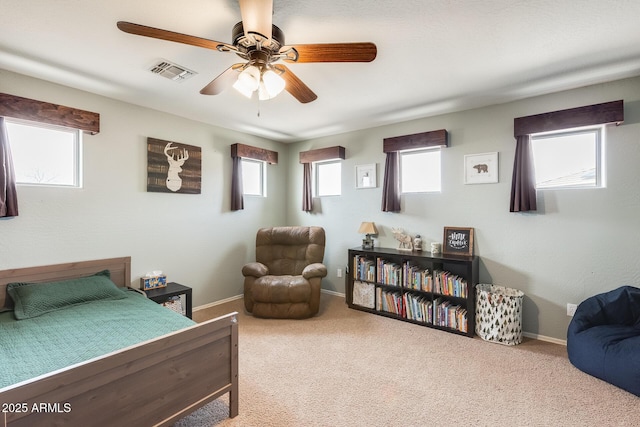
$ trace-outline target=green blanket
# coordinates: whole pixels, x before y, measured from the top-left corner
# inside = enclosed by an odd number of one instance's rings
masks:
[[[13,312],[0,313],[0,389],[13,384],[148,340],[195,324],[193,321],[147,299],[135,292],[129,291],[125,299],[115,300],[100,300],[72,306],[33,318],[20,320],[15,319]]]

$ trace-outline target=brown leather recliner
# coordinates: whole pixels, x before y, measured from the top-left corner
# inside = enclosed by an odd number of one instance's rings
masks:
[[[321,279],[327,275],[327,270],[323,263],[325,240],[325,230],[320,227],[304,227],[280,227],[262,228],[257,232],[256,243],[256,261],[245,265],[242,270],[244,277],[244,302],[246,310],[257,317],[302,319],[314,316],[319,310]]]

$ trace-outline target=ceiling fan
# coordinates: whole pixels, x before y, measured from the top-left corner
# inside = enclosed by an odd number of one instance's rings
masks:
[[[284,89],[302,103],[307,103],[315,100],[318,96],[286,66],[279,61],[293,63],[342,62],[372,62],[377,54],[376,44],[369,42],[313,44],[286,45],[283,32],[272,23],[273,0],[239,0],[242,21],[233,26],[231,44],[128,22],[119,21],[116,27],[127,33],[212,49],[221,52],[233,52],[247,62],[233,64],[202,89],[200,93],[206,95],[217,95],[229,86],[232,86],[250,98],[255,91],[261,100],[273,98]]]

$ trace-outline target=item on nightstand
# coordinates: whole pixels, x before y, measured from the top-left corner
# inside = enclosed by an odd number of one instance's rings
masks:
[[[183,311],[182,302],[182,300],[180,296],[175,296],[171,297],[166,301],[160,304],[163,306],[169,309],[182,315],[186,315]]]
[[[377,235],[378,231],[373,222],[362,222],[358,231],[358,233],[362,234],[366,234],[366,238],[362,242],[362,249],[374,249],[374,242],[370,235]]]
[[[167,280],[166,275],[162,275],[162,271],[156,272],[154,270],[154,274],[149,273],[144,277],[140,277],[140,289],[145,290],[160,288],[167,286]]]

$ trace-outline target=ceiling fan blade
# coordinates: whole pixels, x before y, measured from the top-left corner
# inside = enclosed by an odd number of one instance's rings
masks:
[[[219,46],[224,47],[224,50],[237,50],[234,46],[222,42],[165,30],[142,25],[123,21],[117,22],[117,27],[122,31],[128,33],[152,38],[165,40],[215,50],[219,50]]]
[[[281,54],[287,54],[284,60],[288,62],[308,63],[313,62],[370,62],[374,60],[377,54],[377,49],[375,44],[370,42],[357,42],[353,43],[308,44],[285,46],[280,51]],[[289,52],[292,48],[296,52]]]
[[[285,80],[286,84],[285,89],[301,103],[308,103],[317,99],[317,95],[288,68],[285,65],[279,64],[274,66],[277,70],[281,72],[281,77]]]
[[[247,38],[254,38],[250,33],[257,33],[263,36],[266,40],[270,40],[272,36],[272,26],[273,4],[273,0],[239,0],[240,7],[244,32]]]
[[[236,80],[239,73],[244,66],[244,64],[238,63],[233,65],[227,69],[211,81],[210,83],[200,90],[200,93],[204,95],[216,95],[220,93],[225,89],[233,84]]]

